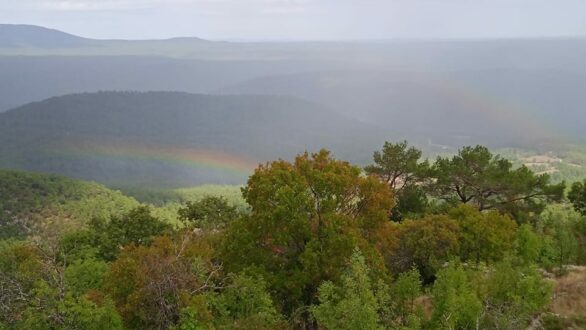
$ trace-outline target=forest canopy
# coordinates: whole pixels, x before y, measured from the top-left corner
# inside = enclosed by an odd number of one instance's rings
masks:
[[[583,182],[573,184],[566,198],[564,183],[553,184],[548,174],[537,174],[523,166],[516,166],[482,146],[466,147],[451,157],[439,157],[434,161],[422,159],[422,152],[404,142],[386,143],[365,169],[334,157],[328,150],[300,154],[292,161],[278,160],[259,165],[241,190],[245,209],[216,194],[181,203],[173,222],[159,216],[157,208],[129,199],[120,210],[104,204],[104,212],[56,213],[51,218],[76,215],[66,219],[78,225],[53,228],[40,216],[26,222],[28,231],[7,231],[13,221],[47,205],[70,205],[71,201],[94,197],[86,191],[101,188],[96,184],[83,185],[57,177],[10,172],[2,173],[12,185],[3,185],[0,254],[0,329],[492,329],[524,329],[530,324],[584,327],[584,316],[552,314],[556,280],[586,264],[586,219],[583,213]],[[109,194],[107,198],[123,201],[121,193]]]

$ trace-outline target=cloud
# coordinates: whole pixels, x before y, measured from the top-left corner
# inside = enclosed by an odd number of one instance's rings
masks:
[[[43,25],[90,37],[105,38],[161,38],[182,35],[195,35],[212,39],[252,39],[261,40],[294,39],[377,39],[400,38],[474,38],[527,36],[586,35],[586,22],[583,14],[586,10],[586,1],[581,0],[427,0],[0,0],[0,21],[7,23],[21,23]]]
[[[98,0],[20,0],[17,2],[0,4],[0,8],[10,10],[28,10],[51,11],[102,11],[135,10],[162,8],[183,7],[207,9],[218,9],[245,8],[268,12],[291,11],[301,10],[305,6],[312,3],[317,2],[317,0]]]

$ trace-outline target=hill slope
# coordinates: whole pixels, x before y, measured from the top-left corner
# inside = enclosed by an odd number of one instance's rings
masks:
[[[80,94],[54,98],[31,104],[0,114],[0,167],[56,173],[78,178],[89,179],[108,184],[122,184],[184,187],[202,183],[242,183],[259,161],[292,156],[305,150],[314,150],[324,147],[332,149],[338,156],[363,163],[385,138],[371,127],[346,118],[313,103],[288,97],[272,96],[213,96],[166,92],[135,93],[103,92],[92,94]]]
[[[112,215],[119,215],[138,205],[137,201],[118,192],[109,189],[96,183],[74,180],[59,176],[38,174],[14,171],[0,170],[0,238],[25,234],[33,226],[44,220],[53,225],[78,226],[88,221],[94,217],[108,217]]]

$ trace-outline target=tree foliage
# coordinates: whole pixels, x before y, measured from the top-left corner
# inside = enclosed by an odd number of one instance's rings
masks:
[[[550,302],[553,286],[540,275],[533,266],[517,266],[508,258],[494,265],[484,280],[484,284],[478,286],[485,289],[480,291],[480,295],[483,301],[484,313],[481,325],[486,328],[493,328],[524,329],[535,313],[543,310]]]
[[[39,246],[24,242],[0,242],[0,321],[18,329],[122,329],[121,319],[110,298],[94,294],[92,290],[100,287],[102,280],[102,264],[88,261],[83,264],[74,264],[68,265],[60,250],[53,249],[49,246]]]
[[[476,261],[476,263],[498,261],[513,250],[517,226],[516,222],[507,215],[501,215],[495,211],[485,212],[481,212],[467,205],[462,205],[450,211],[450,216],[457,221],[461,231],[460,242],[460,256],[462,260]]]
[[[90,224],[90,228],[95,237],[95,244],[98,245],[101,256],[107,260],[113,260],[123,247],[130,244],[139,245],[147,245],[151,243],[156,236],[163,234],[171,229],[170,225],[153,216],[151,210],[148,206],[140,206],[131,210],[122,216],[112,216],[108,222],[100,218],[94,218]]]
[[[298,155],[293,162],[279,160],[259,166],[241,191],[247,206],[237,208],[220,196],[210,196],[166,209],[178,211],[174,227],[146,205],[92,219],[93,211],[81,222],[54,229],[48,221],[43,231],[31,231],[17,238],[0,238],[0,329],[272,329],[524,329],[547,310],[551,302],[553,284],[543,275],[565,273],[586,260],[586,218],[566,203],[556,203],[561,185],[551,185],[546,177],[534,175],[525,167],[516,168],[481,147],[463,149],[453,158],[438,158],[431,174],[419,151],[405,144],[386,144],[365,176],[361,169],[334,158],[326,151]],[[48,201],[23,191],[25,210],[38,199],[43,210]],[[43,182],[39,189],[49,185],[48,200],[56,198],[61,183]],[[78,219],[65,217],[54,223],[63,224]],[[11,199],[9,209],[16,210],[20,205]],[[400,209],[400,219],[388,215]]]
[[[478,324],[482,309],[482,304],[472,287],[467,273],[459,263],[451,263],[445,268],[440,270],[437,275],[437,280],[432,289],[432,294],[434,305],[434,310],[431,322],[434,328],[449,329],[476,329]]]
[[[191,297],[187,307],[182,310],[180,320],[175,329],[179,330],[202,329],[253,329],[266,330],[285,327],[284,321],[275,307],[271,297],[267,291],[266,284],[263,278],[257,275],[252,276],[242,273],[227,275],[225,286],[217,292],[207,292]]]
[[[168,237],[156,237],[151,246],[127,246],[120,255],[111,265],[105,278],[105,292],[111,296],[115,303],[127,326],[134,328],[167,328],[178,322],[181,310],[187,306],[187,301],[190,296],[205,292],[216,287],[219,276],[220,268],[211,261],[212,252],[211,248],[206,242],[187,235],[176,241]]]
[[[355,330],[365,329],[369,330],[382,329],[381,321],[378,314],[379,307],[370,278],[369,270],[367,266],[364,258],[359,251],[355,251],[351,257],[350,264],[346,273],[341,276],[340,284],[338,287],[332,282],[327,281],[318,288],[319,305],[312,308],[312,313],[320,326],[326,329]]]
[[[394,220],[402,220],[405,215],[412,213],[420,213],[424,211],[427,201],[426,197],[421,188],[417,186],[421,184],[429,177],[429,163],[426,161],[421,161],[422,151],[413,147],[409,147],[407,141],[403,141],[398,143],[385,142],[381,151],[374,152],[373,158],[374,164],[368,166],[364,169],[366,173],[377,177],[383,182],[388,184],[395,194],[396,200],[396,204],[391,215]]]
[[[573,204],[576,211],[581,213],[582,215],[586,216],[586,179],[581,182],[576,182],[572,184],[570,192],[568,194],[568,198]]]
[[[456,221],[444,215],[439,216],[428,216],[422,219],[405,221],[401,226],[398,233],[400,242],[397,248],[391,256],[390,264],[390,268],[397,272],[402,272],[410,270],[414,266],[417,268],[426,281],[432,281],[437,271],[442,265],[453,257],[458,256],[460,249],[460,229]]]
[[[211,229],[216,230],[225,228],[225,226],[240,216],[240,214],[235,206],[230,205],[226,199],[222,197],[212,196],[208,196],[196,202],[187,202],[186,206],[178,210],[178,214],[180,219],[188,224],[201,229]]]
[[[514,169],[511,162],[498,156],[494,156],[486,147],[478,146],[474,147],[465,147],[459,150],[458,154],[450,158],[438,157],[433,167],[435,181],[431,188],[432,194],[450,203],[461,203],[473,205],[480,210],[496,210],[509,213],[518,217],[524,214],[531,213],[539,214],[545,207],[546,203],[561,200],[565,187],[565,182],[555,185],[550,183],[550,179],[547,174],[537,175],[524,166]]]
[[[361,176],[360,169],[345,162],[333,159],[327,150],[316,153],[299,155],[292,164],[282,160],[260,166],[250,178],[242,192],[251,208],[251,214],[239,220],[228,230],[223,251],[224,258],[231,266],[231,271],[238,271],[250,265],[259,266],[264,271],[270,288],[276,291],[285,311],[292,312],[299,307],[311,305],[314,301],[318,283],[328,280],[336,280],[340,275],[346,261],[356,246],[361,247],[369,263],[375,264],[379,258],[370,239],[376,237],[375,233],[388,218],[388,212],[393,204],[392,194],[388,186],[373,178]]]
[[[426,177],[429,166],[427,161],[421,163],[422,152],[414,147],[408,147],[407,141],[403,141],[398,143],[385,142],[381,151],[375,151],[373,156],[374,164],[365,167],[365,173],[378,176],[383,182],[387,182],[394,192],[399,192],[405,188],[420,182]]]

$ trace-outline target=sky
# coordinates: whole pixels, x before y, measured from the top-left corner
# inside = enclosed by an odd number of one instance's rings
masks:
[[[45,26],[90,38],[146,39],[190,36],[216,40],[376,40],[399,39],[548,37],[557,36],[586,36],[586,0],[0,0],[0,23],[31,24]]]

